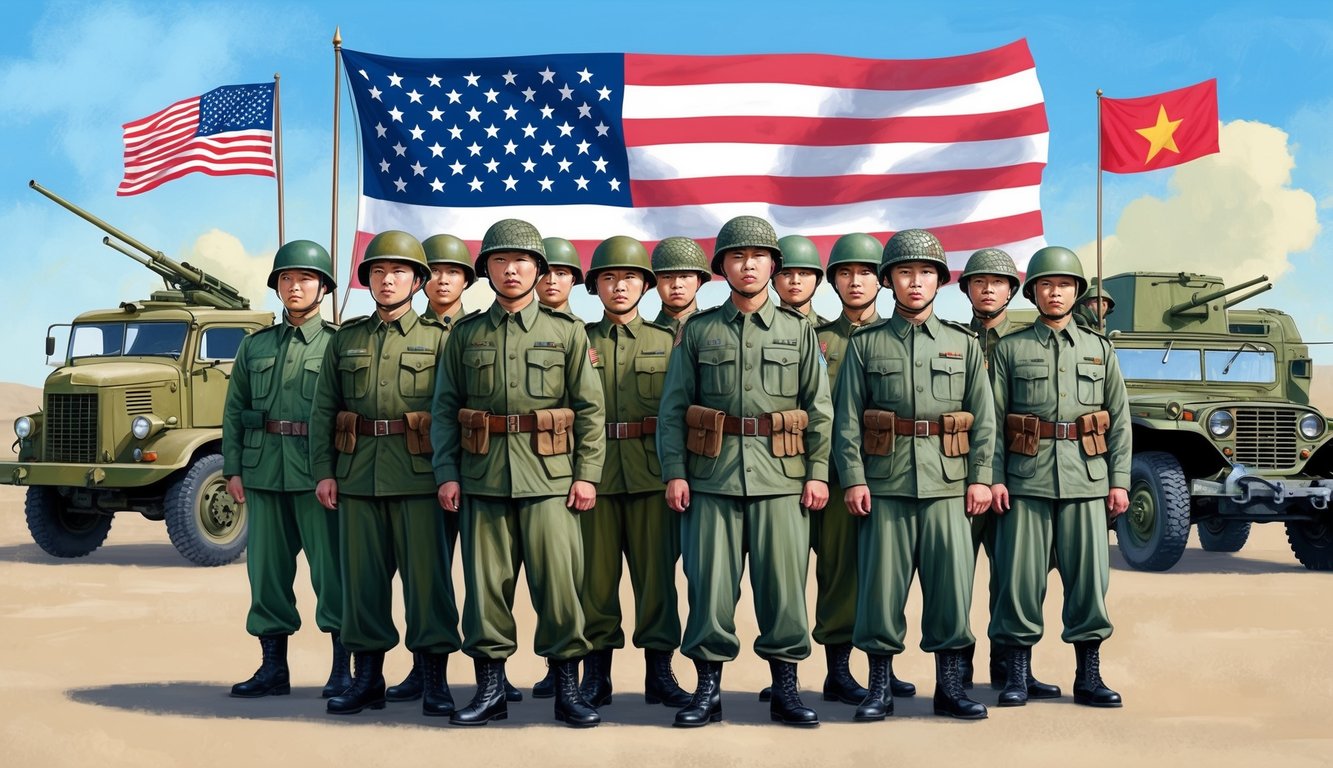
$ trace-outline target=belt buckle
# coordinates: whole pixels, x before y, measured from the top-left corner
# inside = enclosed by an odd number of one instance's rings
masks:
[[[758,417],[741,417],[740,422],[741,427],[740,431],[742,436],[754,436],[758,435]]]
[[[1062,440],[1071,439],[1071,434],[1074,424],[1070,422],[1055,422],[1055,437]]]
[[[278,426],[278,431],[280,435],[289,436],[293,434],[293,422],[286,420],[281,420],[277,422]]]
[[[379,437],[389,435],[389,420],[374,420],[372,423],[373,436]]]
[[[506,422],[506,432],[511,433],[517,433],[521,431],[519,419],[521,415],[515,414],[511,414],[505,416]]]
[[[913,436],[920,438],[929,436],[929,430],[932,422],[928,420],[915,420],[913,423]]]
[[[614,429],[614,433],[613,438],[618,439],[628,439],[629,424],[624,422],[613,423]]]

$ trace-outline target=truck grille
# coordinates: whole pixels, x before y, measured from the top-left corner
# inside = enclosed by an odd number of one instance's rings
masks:
[[[1294,467],[1297,461],[1297,415],[1294,411],[1273,409],[1238,408],[1234,410],[1236,423],[1235,448],[1235,461],[1255,469],[1277,469]]]
[[[151,390],[128,390],[125,394],[126,411],[129,416],[151,413],[153,403]]]
[[[50,394],[47,398],[45,424],[47,460],[53,462],[92,463],[96,460],[98,411],[96,394]]]

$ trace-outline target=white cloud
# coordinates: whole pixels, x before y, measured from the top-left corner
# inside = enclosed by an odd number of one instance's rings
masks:
[[[253,308],[265,308],[272,292],[267,288],[267,278],[271,269],[273,254],[269,252],[254,254],[246,252],[241,240],[234,235],[218,229],[213,229],[197,237],[188,254],[182,260],[233,286],[244,296],[250,299]]]

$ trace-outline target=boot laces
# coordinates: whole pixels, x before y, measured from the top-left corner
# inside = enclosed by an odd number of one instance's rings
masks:
[[[966,697],[966,692],[962,683],[962,662],[961,657],[951,654],[944,654],[940,661],[942,675],[941,686],[948,697],[952,699],[961,699]]]

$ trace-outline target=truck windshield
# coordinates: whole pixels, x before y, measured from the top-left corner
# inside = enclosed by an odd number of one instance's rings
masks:
[[[179,358],[182,353],[187,332],[187,324],[183,322],[108,322],[100,323],[76,324],[72,329],[69,345],[70,360],[93,357],[140,356],[158,356]]]
[[[1204,350],[1204,359],[1206,378],[1210,381],[1254,383],[1272,383],[1275,379],[1275,360],[1273,352],[1256,348],[1251,345],[1251,349],[1229,350]]]
[[[1202,377],[1199,349],[1162,347],[1157,349],[1135,349],[1117,348],[1116,354],[1121,367],[1123,377],[1127,380],[1170,381],[1200,381]]]

